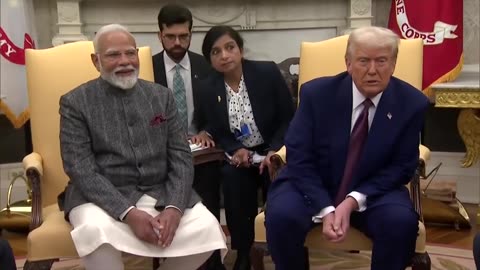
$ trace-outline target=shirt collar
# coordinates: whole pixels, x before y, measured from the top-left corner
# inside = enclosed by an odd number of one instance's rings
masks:
[[[366,98],[363,95],[358,89],[353,81],[352,82],[352,95],[353,99],[352,106],[352,111],[356,109],[357,107],[363,103]],[[375,108],[377,107],[383,93],[384,92],[381,92],[372,98],[370,98]]]
[[[175,67],[177,63],[171,59],[165,51],[164,52],[163,54],[164,58],[164,62],[166,71],[168,72],[175,68]],[[184,69],[188,71],[190,70],[190,61],[188,53],[188,51],[183,58],[178,64]]]

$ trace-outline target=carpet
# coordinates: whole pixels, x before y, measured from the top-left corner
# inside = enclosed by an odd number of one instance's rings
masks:
[[[368,270],[370,262],[370,252],[350,253],[335,251],[324,251],[316,250],[310,252],[310,258],[311,270]],[[432,263],[432,270],[475,270],[472,251],[468,250],[435,245],[428,245],[427,250],[430,256]],[[142,258],[131,256],[124,256],[125,262],[127,266],[126,269],[139,270],[151,270],[151,259]],[[78,270],[83,269],[79,259],[65,259],[55,263],[52,269],[59,270]],[[225,264],[227,269],[231,269],[235,258],[235,252],[230,250],[225,259]],[[270,257],[265,257],[265,270],[273,270],[274,266]],[[23,269],[24,259],[17,259],[17,269]]]

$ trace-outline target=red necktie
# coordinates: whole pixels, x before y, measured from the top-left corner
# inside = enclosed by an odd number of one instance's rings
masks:
[[[335,206],[338,206],[345,198],[348,193],[353,176],[353,174],[357,168],[359,159],[362,151],[363,146],[366,140],[368,133],[368,124],[369,108],[374,104],[368,98],[362,103],[364,107],[363,110],[356,121],[350,136],[349,146],[347,159],[343,175],[340,186],[335,199]]]

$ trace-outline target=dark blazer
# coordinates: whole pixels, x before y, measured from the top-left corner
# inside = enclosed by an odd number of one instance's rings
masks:
[[[161,210],[168,205],[176,206],[182,211],[201,200],[192,189],[193,175],[192,157],[186,136],[177,120],[176,108],[172,92],[160,85],[139,79],[133,89],[127,91],[114,87],[99,77],[82,85],[62,96],[60,100],[60,144],[64,170],[70,179],[63,195],[59,196],[59,207],[64,210],[67,219],[70,210],[79,205],[90,202],[96,204],[115,219],[130,206],[134,206],[143,194],[147,194],[156,199],[156,209]]]
[[[300,105],[286,135],[287,165],[275,182],[272,183],[269,196],[274,196],[277,184],[289,180],[304,196],[306,205],[312,216],[327,206],[332,205],[341,181],[346,161],[351,127],[352,105],[352,77],[345,72],[333,77],[315,79],[302,85],[301,90]],[[358,168],[349,190],[354,190],[367,195],[367,207],[388,203],[404,204],[411,208],[411,203],[405,195],[406,189],[404,185],[410,181],[418,164],[419,154],[419,136],[424,120],[424,116],[429,102],[422,92],[396,78],[392,77],[379,102],[360,161]]]
[[[204,128],[205,124],[204,120],[202,118],[198,118],[195,108],[197,107],[199,100],[198,96],[199,94],[199,82],[207,77],[212,71],[211,67],[202,55],[189,51],[188,51],[191,67],[191,77],[193,97],[194,107],[194,114],[193,123],[197,128],[199,132]],[[164,60],[164,50],[162,52],[155,54],[152,59],[153,59],[154,77],[155,82],[164,86],[168,88],[166,77],[165,67]]]
[[[265,142],[267,148],[274,151],[279,150],[284,144],[283,140],[290,121],[294,113],[292,98],[284,79],[281,74],[277,66],[274,62],[243,60],[242,64],[244,80],[252,107],[254,117],[257,126]],[[206,129],[214,138],[217,143],[227,152],[231,152],[244,147],[242,143],[236,140],[229,127],[226,92],[223,74],[215,71],[209,78],[202,82],[201,101],[201,116],[206,118],[208,124]]]

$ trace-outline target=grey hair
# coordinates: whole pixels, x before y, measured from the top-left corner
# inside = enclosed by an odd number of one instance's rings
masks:
[[[393,58],[396,59],[398,54],[398,48],[400,41],[398,35],[391,30],[386,28],[373,26],[364,27],[358,28],[352,31],[349,36],[347,45],[345,59],[351,57],[357,45],[359,45],[376,48],[391,48]]]
[[[123,32],[127,34],[133,38],[133,36],[128,30],[125,26],[118,24],[110,24],[108,25],[102,26],[96,33],[93,42],[95,53],[99,53],[98,49],[98,42],[100,38],[104,35],[108,33],[117,32]]]

